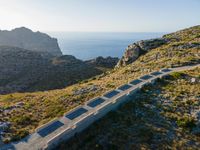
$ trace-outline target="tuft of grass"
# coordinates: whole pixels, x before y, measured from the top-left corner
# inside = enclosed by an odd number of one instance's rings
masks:
[[[175,72],[171,73],[171,76],[175,79],[180,79],[184,74],[185,73],[178,72]]]
[[[109,83],[105,86],[108,88],[115,88],[115,84],[113,83]]]
[[[15,133],[11,139],[11,141],[17,141],[25,137],[29,134],[29,131],[21,129],[19,130],[17,130],[16,135]]]
[[[194,118],[190,117],[183,117],[181,118],[180,118],[176,121],[178,126],[186,129],[190,129],[190,130],[196,126],[196,122]]]

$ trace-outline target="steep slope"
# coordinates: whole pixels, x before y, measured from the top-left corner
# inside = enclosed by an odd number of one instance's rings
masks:
[[[67,86],[78,82],[96,75],[103,73],[101,71],[90,65],[89,65],[82,61],[75,58],[76,57],[66,55],[66,56],[55,57],[50,59],[43,57],[43,53],[37,52],[32,51],[14,47],[0,46],[0,93],[3,94],[15,92],[36,91],[41,91],[54,89],[63,88]]]
[[[200,49],[199,47],[200,39],[199,35],[200,31],[200,27],[191,27],[193,28],[182,30],[179,36],[183,35],[188,38],[178,41],[174,41],[173,38],[168,37],[171,41],[156,48],[152,49],[148,52],[140,57],[135,61],[127,66],[116,69],[90,79],[78,84],[73,85],[61,90],[55,90],[43,92],[30,93],[26,93],[20,94],[20,93],[4,95],[0,96],[1,114],[0,121],[5,122],[11,122],[11,125],[7,132],[5,136],[7,140],[14,140],[17,138],[21,138],[29,132],[33,132],[36,127],[50,120],[55,117],[63,115],[63,113],[88,100],[97,96],[99,96],[109,90],[113,89],[138,77],[153,71],[159,70],[161,68],[179,66],[190,64],[200,63]],[[24,104],[19,107],[15,107],[20,101]],[[195,46],[190,47],[186,47],[182,45],[192,45],[196,42]],[[158,55],[159,53],[159,57],[154,57]],[[4,114],[6,110],[8,113]],[[187,32],[195,30],[193,32]],[[177,34],[175,33],[170,35]]]
[[[53,38],[52,39],[49,35],[39,32],[34,32],[29,29],[28,29],[24,27],[20,27],[22,28],[17,28],[10,31],[5,31],[7,30],[0,31],[0,46],[10,46],[17,47],[21,48],[38,52],[43,52],[47,55],[49,53],[53,56],[61,56],[62,54],[57,42],[57,39]]]
[[[64,143],[56,150],[64,150],[66,147],[70,150],[75,150],[80,149],[84,150],[91,149],[163,149],[199,149],[200,143],[200,68],[196,68],[195,70],[188,71],[180,73],[173,73],[169,79],[161,80],[154,85],[143,87],[139,94],[131,99],[134,100],[126,104],[116,111],[109,114],[82,133],[77,135],[66,143]]]

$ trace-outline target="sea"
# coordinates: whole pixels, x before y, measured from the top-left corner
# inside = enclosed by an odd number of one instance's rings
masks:
[[[107,32],[50,32],[49,35],[58,39],[58,42],[63,54],[68,55],[72,55],[79,59],[83,60],[87,60],[95,58],[99,56],[108,57],[108,56],[121,58],[127,46],[137,41],[142,40],[156,38],[160,37],[166,33],[138,33],[140,32],[134,33],[135,32],[129,33]]]

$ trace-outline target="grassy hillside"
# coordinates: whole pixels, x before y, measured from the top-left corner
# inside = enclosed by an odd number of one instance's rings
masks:
[[[198,26],[168,35],[167,36],[170,42],[159,47],[154,49],[142,56],[133,63],[125,67],[114,70],[95,77],[91,79],[83,81],[80,83],[73,85],[61,90],[55,90],[43,92],[27,93],[19,93],[4,95],[0,95],[0,104],[1,108],[0,113],[0,121],[8,121],[12,124],[6,135],[9,140],[15,140],[24,136],[29,132],[33,132],[35,128],[39,126],[56,117],[60,116],[64,113],[78,105],[83,103],[90,99],[101,95],[105,92],[143,75],[155,70],[159,70],[160,68],[186,65],[187,64],[200,63],[200,27]],[[19,107],[12,109],[15,105],[20,102],[24,103]],[[12,110],[7,113],[3,113],[3,110]]]
[[[90,127],[87,130],[73,138],[66,143],[63,143],[58,149],[63,150],[67,148],[71,150],[75,150],[80,149],[84,150],[91,149],[163,149],[199,149],[200,143],[200,116],[199,112],[200,104],[200,67],[194,70],[183,72],[172,73],[169,79],[161,80],[154,85],[144,87],[138,94],[139,95],[132,97],[133,101],[126,104],[116,111],[110,113]]]

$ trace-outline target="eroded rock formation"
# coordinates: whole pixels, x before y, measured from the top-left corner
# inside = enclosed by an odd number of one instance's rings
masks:
[[[167,41],[167,40],[163,38],[159,38],[157,39],[143,40],[132,44],[127,47],[123,56],[119,61],[116,67],[120,67],[125,66],[133,62],[140,56],[151,50],[160,46],[168,42]]]

